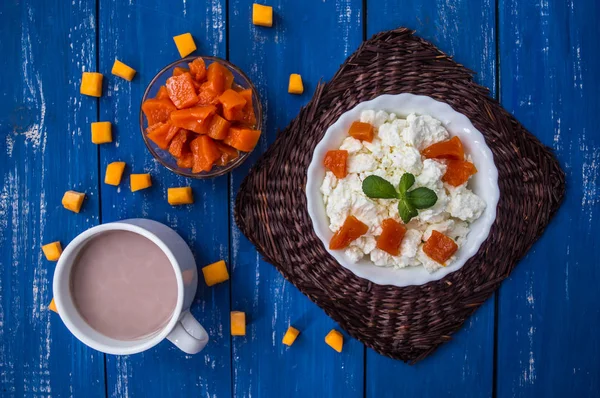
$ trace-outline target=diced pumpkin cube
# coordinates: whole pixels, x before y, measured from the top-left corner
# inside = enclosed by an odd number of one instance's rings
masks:
[[[241,94],[231,89],[229,89],[219,96],[219,101],[222,105],[224,117],[228,120],[236,120],[237,112],[242,110],[246,104],[246,100]]]
[[[197,49],[193,38],[190,33],[185,33],[180,35],[174,36],[173,38],[181,57],[183,58],[187,56]]]
[[[238,118],[235,120],[253,127],[255,126],[257,121],[256,116],[254,112],[253,101],[253,94],[251,89],[240,90],[239,94],[246,100],[246,104],[242,110],[238,114]]]
[[[165,86],[163,84],[159,89],[155,97],[155,99],[169,99],[168,93]]]
[[[80,89],[80,93],[86,95],[96,97],[101,97],[102,93],[102,88],[103,76],[101,73],[91,72],[83,72],[82,77]]]
[[[451,139],[433,144],[429,146],[422,151],[422,155],[427,158],[448,159],[460,160],[464,160],[464,149],[461,141],[459,137],[455,136],[451,138]]]
[[[290,325],[284,336],[282,340],[283,345],[291,346],[294,342],[298,336],[300,332],[295,328],[291,326]]]
[[[62,253],[62,249],[61,245],[59,241],[57,241],[42,246],[42,250],[45,256],[48,261],[57,261]]]
[[[200,56],[188,64],[190,73],[193,78],[198,82],[202,82],[206,79],[207,75],[207,71],[205,62]]]
[[[198,104],[203,106],[210,105],[216,105],[219,103],[218,99],[219,93],[212,89],[212,84],[209,82],[202,83],[198,92]]]
[[[331,150],[326,153],[324,161],[324,166],[332,172],[338,178],[345,178],[347,175],[347,164],[348,152],[345,150]]]
[[[181,75],[185,73],[189,73],[189,69],[182,67],[176,67],[173,69],[172,76],[177,76]]]
[[[221,153],[221,157],[214,163],[218,166],[223,166],[238,158],[239,154],[238,150],[223,143],[217,141],[216,143],[217,147]]]
[[[449,260],[458,249],[458,245],[449,237],[435,230],[433,230],[430,237],[423,246],[423,252],[429,257],[445,267],[445,262]]]
[[[241,151],[246,152],[251,152],[257,144],[261,134],[261,130],[253,130],[248,128],[238,127],[230,127],[228,136],[222,141],[228,145]]]
[[[184,129],[180,129],[176,136],[172,140],[169,147],[169,153],[175,157],[175,158],[179,158],[189,152],[189,147],[187,143],[189,136],[188,132]]]
[[[271,6],[267,6],[254,3],[253,6],[252,20],[254,25],[264,26],[265,27],[272,27],[273,21],[273,9]]]
[[[62,200],[62,204],[65,209],[72,211],[76,213],[79,213],[85,197],[85,194],[70,190],[64,193]]]
[[[338,250],[346,248],[353,241],[357,239],[368,231],[369,227],[363,223],[355,217],[351,215],[347,217],[344,223],[340,229],[334,234],[330,242],[329,248],[332,250]]]
[[[447,183],[453,186],[459,186],[467,182],[471,176],[478,172],[473,163],[467,161],[461,160],[448,160],[446,164],[447,166],[445,174],[442,177],[442,181]]]
[[[170,143],[173,137],[177,134],[180,129],[179,127],[171,125],[170,123],[158,123],[151,126],[146,129],[147,133],[147,137],[155,143],[159,148],[164,150],[168,149]]]
[[[226,90],[232,88],[234,78],[232,72],[220,63],[218,62],[214,62],[208,66],[207,71],[207,81],[201,86],[205,89],[209,89],[218,95],[222,94]]]
[[[58,311],[55,302],[54,298],[53,297],[50,303],[47,308],[52,311],[58,314]]]
[[[116,59],[115,60],[115,61],[112,68],[112,74],[121,77],[127,81],[131,81],[137,72],[132,68],[127,65]]]
[[[181,168],[185,168],[190,169],[193,167],[193,154],[190,152],[186,153],[183,153],[181,157],[177,158],[177,166]]]
[[[208,136],[216,140],[222,140],[226,138],[228,134],[231,123],[217,114],[215,114],[211,119],[208,129]]]
[[[201,135],[193,140],[190,144],[190,148],[193,155],[193,162],[192,173],[198,173],[202,171],[210,171],[217,160],[221,157],[221,153],[212,138],[211,138],[206,135]]]
[[[216,113],[217,109],[214,105],[208,105],[206,106],[197,106],[190,108],[178,110],[171,113],[170,118],[170,123],[175,126],[192,131],[198,134],[207,134],[211,117]]]
[[[106,168],[105,177],[104,182],[109,185],[117,186],[120,184],[124,170],[126,165],[125,162],[120,161],[116,161],[108,164]]]
[[[167,79],[166,86],[169,97],[175,106],[179,109],[191,107],[198,102],[198,98],[193,80],[190,74],[186,72],[176,76],[175,75]]]
[[[192,204],[194,201],[191,187],[180,187],[176,188],[168,188],[168,203],[172,205],[177,205]]]
[[[288,88],[288,92],[291,94],[297,94],[299,95],[303,93],[304,89],[302,80],[301,75],[297,74],[291,74],[289,80]]]
[[[161,122],[167,122],[171,113],[177,110],[175,106],[168,97],[168,91],[167,94],[167,98],[162,98],[163,94],[161,94],[162,86],[157,95],[157,98],[152,99],[147,99],[142,105],[142,110],[146,117],[148,122],[148,126],[151,126]],[[161,98],[158,98],[159,94]],[[167,90],[165,86],[165,91]]]
[[[372,142],[374,135],[374,129],[372,124],[356,121],[352,123],[352,124],[349,130],[349,135],[355,139],[363,141]]]
[[[206,266],[202,268],[202,270],[206,284],[210,287],[223,282],[229,280],[229,274],[224,260],[221,260]]]
[[[152,186],[152,183],[150,174],[131,174],[130,177],[130,182],[131,192],[139,191],[140,190],[145,189]]]
[[[95,144],[99,144],[108,143],[112,142],[112,126],[110,122],[91,122],[91,128],[92,142]]]
[[[334,329],[329,332],[325,338],[325,342],[336,351],[339,353],[343,352],[342,351],[343,343],[343,335],[339,332]]]
[[[376,244],[377,248],[386,252],[393,256],[398,256],[400,252],[400,246],[407,230],[405,226],[401,224],[397,221],[391,218],[389,218],[382,221],[382,234],[377,238],[377,242]]]
[[[231,311],[231,336],[244,336],[246,333],[246,324],[245,313],[240,311]]]

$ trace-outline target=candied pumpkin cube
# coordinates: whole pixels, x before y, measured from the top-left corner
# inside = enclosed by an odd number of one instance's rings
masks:
[[[347,167],[348,151],[344,150],[331,150],[326,153],[324,161],[324,166],[331,171],[338,178],[345,178],[347,175]]]
[[[112,142],[112,127],[111,122],[91,122],[91,130],[92,142],[95,144],[99,144],[108,143]]]
[[[164,150],[168,149],[170,143],[174,136],[179,132],[180,128],[169,123],[158,123],[151,126],[146,129],[147,137],[155,143],[159,148]]]
[[[445,267],[445,262],[449,260],[458,249],[458,245],[449,237],[435,230],[433,230],[430,237],[423,246],[423,252],[429,257]]]
[[[354,138],[363,141],[372,142],[374,135],[374,129],[372,124],[356,121],[352,123],[352,124],[349,130],[349,135]]]
[[[170,118],[170,122],[173,126],[192,131],[198,134],[206,134],[209,128],[211,116],[216,113],[217,109],[214,105],[209,105],[205,106],[195,106],[191,108],[177,110],[171,113]]]
[[[294,342],[298,336],[300,332],[295,328],[291,326],[290,325],[284,336],[282,340],[283,345],[291,346]]]
[[[226,144],[243,152],[251,152],[257,144],[261,134],[261,130],[255,130],[247,128],[239,127],[230,127],[228,136],[222,141]]]
[[[52,311],[58,314],[58,311],[55,302],[54,298],[53,297],[50,303],[47,308]]]
[[[398,256],[400,252],[400,247],[407,230],[405,226],[401,224],[397,221],[391,218],[389,218],[382,221],[382,233],[377,239],[377,248],[386,252],[393,256]]]
[[[229,280],[229,274],[224,260],[221,260],[206,266],[202,268],[202,272],[206,283],[209,287]]]
[[[86,95],[96,97],[102,97],[102,88],[103,76],[101,73],[91,72],[82,72],[82,78],[80,88],[80,93]]]
[[[427,158],[446,159],[460,160],[464,160],[464,149],[461,141],[459,137],[455,136],[451,138],[451,139],[433,144],[429,146],[422,151],[422,155]]]
[[[184,129],[180,129],[176,135],[171,141],[169,148],[169,153],[175,157],[175,158],[179,158],[190,152],[189,150],[189,146],[187,143],[189,136],[188,132]]]
[[[355,217],[351,215],[347,217],[342,226],[333,236],[330,242],[329,248],[332,250],[337,250],[346,248],[353,241],[357,239],[368,231],[369,227],[363,223]]]
[[[445,174],[442,177],[442,181],[447,183],[453,186],[459,186],[467,182],[471,176],[475,174],[477,170],[473,163],[467,161],[461,160],[448,160],[446,164],[447,166]]]
[[[177,158],[177,166],[181,168],[185,168],[190,169],[193,167],[193,154],[190,152],[186,153],[181,155],[183,156]]]
[[[334,329],[333,329],[326,335],[325,340],[326,344],[327,344],[332,348],[339,353],[343,352],[342,351],[343,343],[343,335],[338,331]]]
[[[170,99],[178,109],[187,108],[192,106],[198,103],[198,98],[193,80],[190,73],[186,72],[176,76],[175,75],[167,79],[166,84],[166,88]]]
[[[289,78],[288,91],[288,93],[293,94],[297,94],[299,95],[303,93],[304,89],[302,80],[301,75],[297,74],[291,74]]]
[[[193,163],[192,172],[197,173],[203,171],[210,171],[217,160],[221,157],[221,153],[213,139],[205,135],[201,135],[193,140],[190,144],[190,148],[193,155]]]
[[[62,200],[62,204],[65,209],[72,211],[76,213],[79,213],[85,197],[85,194],[70,190],[64,193]]]
[[[105,174],[105,178],[104,183],[110,185],[117,186],[120,184],[124,170],[126,165],[125,162],[119,161],[115,161],[117,162],[112,162],[107,165]]]
[[[226,138],[228,134],[231,123],[217,114],[215,114],[211,119],[208,129],[208,136],[216,140],[222,140]]]
[[[136,71],[132,68],[120,61],[116,59],[115,60],[112,69],[112,74],[121,77],[127,81],[131,81],[134,77],[136,73]]]
[[[61,245],[59,241],[56,241],[42,246],[42,250],[45,256],[48,261],[57,261],[62,253],[62,249]]]
[[[206,79],[207,75],[207,71],[205,62],[202,57],[198,57],[188,64],[190,73],[193,78],[198,82],[202,82]]]
[[[216,143],[217,147],[221,153],[221,157],[217,160],[215,164],[219,166],[223,166],[238,158],[239,154],[238,150],[223,143],[217,141]]]
[[[190,33],[185,33],[180,35],[174,36],[173,39],[180,54],[181,58],[183,58],[187,56],[197,49],[196,45],[192,36]]]
[[[131,192],[135,192],[152,186],[151,175],[146,173],[147,174],[130,174],[130,184]]]
[[[192,204],[194,201],[191,187],[179,187],[175,188],[168,188],[168,203],[172,205],[177,205]]]
[[[238,112],[242,110],[246,104],[246,99],[239,93],[231,89],[223,91],[225,92],[219,96],[219,101],[222,105],[223,111],[223,116],[228,120],[236,120]]]
[[[254,25],[262,26],[267,27],[272,27],[273,21],[273,9],[271,6],[267,6],[254,3],[253,6],[252,20]]]
[[[155,97],[155,99],[169,99],[169,96],[165,86],[163,84],[159,89]]]
[[[151,126],[161,122],[163,123],[168,121],[171,113],[177,109],[170,99],[168,97],[168,91],[166,99],[162,96],[165,95],[161,93],[162,87],[157,94],[157,98],[147,99],[142,105],[142,110],[148,121],[148,126]],[[165,86],[165,93],[167,90]]]
[[[245,313],[240,311],[231,311],[230,317],[231,319],[231,336],[244,336],[246,333],[246,324]]]

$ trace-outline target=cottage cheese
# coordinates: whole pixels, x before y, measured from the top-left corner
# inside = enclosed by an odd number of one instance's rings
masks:
[[[442,266],[423,253],[423,245],[434,229],[455,240],[459,248],[463,245],[469,232],[469,224],[479,218],[485,209],[485,202],[469,189],[466,184],[459,187],[453,187],[443,183],[442,178],[447,169],[444,160],[424,159],[419,152],[431,144],[449,139],[450,135],[440,121],[429,116],[412,114],[401,120],[396,114],[383,111],[368,110],[361,113],[360,121],[372,124],[377,134],[371,143],[347,137],[339,148],[348,151],[347,176],[339,180],[332,172],[327,171],[321,187],[331,232],[336,232],[341,227],[348,216],[353,215],[369,227],[368,233],[352,242],[344,252],[352,262],[357,262],[366,257],[379,266],[402,268],[410,266],[423,266],[429,273],[434,272]],[[406,225],[407,231],[400,248],[400,254],[395,256],[376,248],[376,237],[382,233],[381,225],[384,219],[392,218],[400,222],[397,200],[368,198],[362,191],[362,181],[370,175],[377,175],[397,186],[403,173],[415,174],[415,187],[426,187],[436,192],[438,199],[435,205],[427,209],[419,210],[419,215]]]

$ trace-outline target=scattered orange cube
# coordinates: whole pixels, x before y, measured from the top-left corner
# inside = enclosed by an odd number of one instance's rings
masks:
[[[173,38],[181,57],[183,58],[190,54],[197,49],[193,38],[190,33],[185,33],[180,35],[174,36]]]
[[[80,93],[86,95],[96,97],[101,97],[102,93],[102,88],[103,76],[101,73],[91,72],[83,72],[82,77],[80,89]]]
[[[240,311],[232,311],[230,316],[231,318],[231,336],[244,336],[246,333],[246,326],[245,313]]]
[[[128,81],[131,81],[137,72],[132,68],[127,65],[116,59],[115,60],[112,69],[111,73]]]
[[[95,144],[99,144],[108,143],[112,142],[112,127],[110,122],[92,122],[91,125],[92,142]]]
[[[354,121],[349,130],[349,135],[355,139],[363,141],[372,142],[374,135],[374,129],[372,125],[368,123],[364,123],[359,121]]]
[[[267,6],[254,3],[253,6],[252,20],[254,25],[264,26],[265,27],[272,27],[273,21],[273,9],[271,6]]]
[[[343,336],[341,333],[334,329],[332,329],[327,335],[325,338],[325,342],[336,351],[338,352],[342,352],[343,340]]]
[[[131,174],[130,177],[130,182],[131,192],[133,192],[148,188],[148,187],[152,186],[152,183],[150,174]]]
[[[83,202],[86,194],[74,191],[68,190],[64,195],[62,199],[62,204],[64,208],[79,214]]]
[[[282,342],[284,345],[291,346],[294,342],[298,336],[300,332],[295,328],[291,326],[290,325],[284,336]]]
[[[55,302],[53,297],[50,303],[47,308],[52,311],[58,314],[58,311]]]
[[[202,268],[202,270],[207,286],[212,286],[219,283],[229,280],[229,274],[224,259],[214,263],[206,266]]]
[[[105,174],[105,178],[104,183],[110,185],[117,186],[120,184],[124,170],[126,165],[125,162],[117,161],[111,163],[107,165]]]
[[[291,74],[289,79],[288,92],[291,94],[298,94],[298,95],[302,94],[304,89],[302,80],[301,75],[297,74]]]
[[[42,250],[45,256],[48,261],[57,261],[62,253],[62,249],[61,245],[59,241],[57,241],[42,246]]]
[[[191,187],[180,187],[176,188],[168,188],[168,203],[172,205],[178,205],[191,204],[194,202]]]

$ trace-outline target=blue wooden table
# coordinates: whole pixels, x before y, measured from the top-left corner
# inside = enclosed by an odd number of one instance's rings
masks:
[[[1,0],[0,17],[0,397],[347,397],[586,397],[600,395],[600,195],[600,23],[600,2],[593,0],[261,0],[276,10],[273,29],[251,25],[251,0],[75,0],[71,1]],[[477,73],[477,80],[546,145],[553,147],[569,180],[564,205],[543,236],[491,300],[486,302],[451,341],[415,367],[382,357],[347,336],[341,355],[326,347],[322,338],[336,324],[261,258],[232,222],[232,207],[238,187],[252,165],[310,97],[320,79],[327,80],[367,36],[399,26],[408,26]],[[40,245],[57,240],[64,244],[90,226],[131,217],[149,217],[176,228],[192,247],[199,266],[224,258],[231,269],[231,281],[209,289],[201,282],[192,311],[213,338],[206,350],[195,356],[185,355],[167,341],[142,354],[118,357],[96,353],[71,336],[57,315],[45,309],[52,297],[53,265],[41,254]],[[266,129],[252,158],[230,176],[207,181],[192,181],[176,176],[156,163],[145,147],[138,126],[140,100],[147,83],[161,67],[179,57],[171,36],[191,31],[201,53],[227,58],[247,72],[258,88],[265,112]],[[121,189],[101,183],[107,163],[117,160],[127,161],[127,172],[150,172],[154,180],[152,189],[131,194],[126,177]],[[79,95],[81,71],[97,71],[105,74],[104,95],[99,99]],[[166,203],[166,188],[192,184],[196,205],[173,208]],[[116,142],[99,146],[90,143],[90,122],[112,121]],[[62,209],[61,195],[70,188],[88,194],[80,215]],[[247,337],[230,337],[229,310],[245,310],[249,319]],[[139,71],[132,83],[109,74],[115,57]],[[289,73],[302,74],[306,93],[298,97],[286,94]],[[281,345],[281,338],[290,322],[303,331],[292,348]]]

